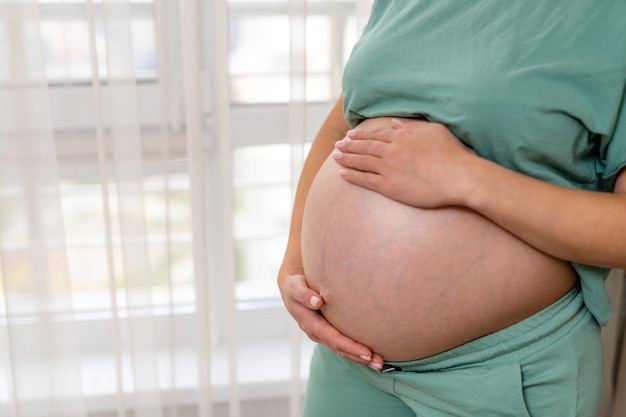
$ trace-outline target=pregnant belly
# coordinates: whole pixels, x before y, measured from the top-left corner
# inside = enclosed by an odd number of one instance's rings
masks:
[[[341,332],[371,348],[388,360],[411,360],[438,353],[510,325],[538,311],[556,300],[575,285],[576,276],[569,264],[539,252],[480,215],[462,208],[423,210],[401,204],[376,193],[347,183],[336,173],[339,167],[330,156],[319,171],[310,189],[305,207],[302,229],[302,252],[305,274],[310,286],[321,294],[325,301],[322,313]],[[384,125],[389,119],[370,119],[365,123]]]

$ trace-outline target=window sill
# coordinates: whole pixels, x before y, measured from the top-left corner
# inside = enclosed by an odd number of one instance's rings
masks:
[[[239,343],[237,353],[237,392],[242,403],[263,400],[281,399],[287,401],[292,388],[292,348],[288,336],[263,340],[247,340]],[[157,382],[151,382],[152,393],[146,390],[148,398],[154,396],[151,401],[162,406],[189,407],[198,402],[198,390],[197,355],[194,349],[187,347],[180,347],[172,354],[165,349],[156,351],[157,373]],[[82,389],[86,410],[90,413],[113,413],[118,402],[114,360],[111,353],[94,351],[83,355],[80,362]],[[229,371],[229,354],[226,346],[217,346],[213,349],[211,361],[212,402],[216,405],[228,403],[230,390]],[[50,401],[46,396],[50,391],[50,387],[29,385],[29,393],[19,393],[34,415],[47,415],[46,408],[50,406]],[[122,383],[125,394],[124,404],[132,406],[136,401],[133,385],[132,365],[127,354],[122,357]],[[300,382],[304,390],[308,376],[308,364],[315,344],[301,335]],[[5,368],[0,368],[0,410],[10,411],[11,405],[8,401],[11,396],[9,386],[4,382],[9,381]],[[36,381],[40,374],[37,363],[21,366],[22,380]],[[70,398],[57,398],[61,402],[74,400]],[[175,378],[171,377],[174,368]]]

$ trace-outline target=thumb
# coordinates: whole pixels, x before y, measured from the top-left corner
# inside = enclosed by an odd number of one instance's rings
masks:
[[[295,292],[298,302],[314,310],[318,310],[323,306],[324,302],[320,294],[314,290],[309,287],[305,277],[303,275],[299,275],[294,283],[295,287]]]
[[[323,300],[319,295],[315,293],[316,294],[311,295],[309,299],[309,303],[312,309],[317,310],[319,310],[323,304]]]

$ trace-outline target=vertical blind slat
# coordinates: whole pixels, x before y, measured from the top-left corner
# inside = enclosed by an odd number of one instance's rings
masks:
[[[290,98],[288,106],[288,112],[289,118],[288,122],[289,140],[291,151],[291,179],[292,201],[295,194],[298,179],[302,166],[304,147],[306,140],[306,84],[307,76],[306,55],[307,49],[306,45],[307,33],[306,29],[307,9],[307,0],[289,0],[288,14],[289,22],[289,55],[290,59],[289,74]],[[300,406],[302,389],[300,382],[301,344],[300,330],[294,322],[291,329],[291,384],[289,405],[291,417],[296,417],[300,415]]]
[[[212,22],[215,47],[212,65],[214,72],[213,86],[214,90],[213,100],[215,120],[215,135],[217,140],[220,169],[220,211],[222,215],[220,238],[223,250],[223,268],[226,293],[223,295],[226,301],[226,343],[228,352],[229,412],[229,417],[241,417],[241,405],[238,378],[238,358],[237,325],[235,305],[235,288],[236,282],[234,250],[232,203],[233,199],[232,180],[232,145],[230,99],[229,85],[230,81],[228,66],[229,58],[228,50],[229,40],[229,23],[228,4],[227,0],[214,0]]]
[[[159,122],[159,138],[161,142],[161,149],[160,170],[163,174],[164,200],[164,229],[167,240],[165,246],[166,272],[166,284],[168,295],[168,305],[169,313],[167,323],[167,330],[168,364],[170,392],[172,394],[178,390],[177,372],[177,352],[178,346],[175,336],[176,332],[174,315],[175,305],[174,297],[175,285],[173,281],[172,266],[174,260],[172,249],[171,202],[172,194],[170,188],[170,165],[171,153],[167,122],[169,118],[167,113],[170,91],[169,85],[170,81],[165,46],[167,35],[164,13],[167,7],[163,0],[155,0],[154,6],[155,32],[155,42],[159,76],[158,78],[159,100],[162,103]],[[180,406],[172,403],[169,417],[178,417]]]
[[[2,19],[8,27],[7,49],[13,54],[5,83],[8,88],[0,91],[0,143],[2,159],[0,177],[0,213],[11,216],[2,225],[7,226],[13,221],[22,225],[22,235],[0,232],[0,254],[3,268],[2,272],[7,343],[1,352],[5,355],[2,359],[10,362],[5,369],[11,392],[12,408],[16,415],[28,415],[47,411],[72,417],[81,417],[86,414],[84,400],[81,396],[81,379],[76,329],[64,320],[72,312],[72,290],[65,253],[66,246],[62,212],[55,134],[50,106],[50,92],[46,78],[43,40],[41,32],[39,6],[36,1],[24,1],[20,4],[8,4]],[[23,326],[20,322],[27,315],[36,326]],[[27,297],[32,304],[26,311],[20,301]],[[28,400],[34,396],[45,398],[38,403]]]
[[[100,86],[99,64],[96,43],[96,27],[93,0],[87,0],[86,7],[90,50],[91,83],[93,102],[95,127],[101,195],[102,199],[105,240],[105,249],[109,290],[109,297],[111,305],[112,331],[112,336],[115,370],[115,384],[116,388],[115,395],[116,413],[118,417],[123,417],[125,408],[124,387],[122,363],[122,351],[121,332],[119,316],[119,307],[117,297],[113,255],[111,203],[109,197],[109,183],[107,169],[106,147],[105,145],[102,102],[102,92]]]
[[[207,263],[208,256],[206,206],[205,159],[201,113],[200,82],[199,61],[200,40],[198,24],[198,6],[197,1],[179,0],[179,9],[182,61],[186,134],[191,192],[193,239],[193,260],[195,273],[196,321],[196,328],[198,368],[198,411],[200,417],[209,417],[213,415],[212,405],[211,378],[210,289],[209,282],[216,278],[210,275]]]

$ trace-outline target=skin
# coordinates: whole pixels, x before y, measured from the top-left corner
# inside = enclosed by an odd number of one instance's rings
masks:
[[[366,345],[389,361],[408,361],[431,356],[512,325],[543,309],[560,298],[576,285],[577,277],[570,264],[538,251],[472,210],[456,207],[421,209],[397,202],[378,193],[344,181],[337,171],[342,168],[333,159],[333,154],[323,164],[309,190],[302,221],[302,259],[308,285],[322,296],[324,304],[321,310],[324,317],[343,334]],[[358,127],[390,126],[392,118],[378,117],[365,120]]]
[[[383,360],[381,356],[374,353],[367,347],[343,335],[324,318],[319,311],[324,303],[320,295],[308,286],[304,274],[301,253],[301,230],[304,207],[309,188],[319,169],[328,156],[333,150],[336,142],[345,136],[350,127],[343,117],[343,97],[340,97],[322,125],[313,143],[306,160],[300,177],[294,201],[289,237],[283,261],[279,270],[277,281],[284,304],[291,315],[311,340],[324,345],[344,357],[359,363],[370,365],[376,368],[382,367]]]
[[[349,129],[341,111],[343,101],[341,97],[320,130],[303,170],[295,200],[289,241],[284,260],[279,272],[278,283],[286,307],[305,333],[314,341],[324,344],[341,356],[377,368],[382,367],[382,357],[363,345],[347,337],[331,326],[319,312],[324,303],[320,295],[307,286],[302,267],[300,233],[304,203],[312,181],[327,155],[332,151],[334,160],[344,167],[338,172],[346,181],[382,194],[394,200],[419,208],[464,207],[476,211],[535,248],[557,258],[599,266],[626,268],[626,175],[624,170],[619,174],[614,193],[591,192],[552,185],[507,169],[469,152],[443,125],[424,121],[403,122],[394,119],[391,128]]]
[[[429,208],[460,206],[476,211],[532,246],[555,257],[581,263],[605,267],[626,268],[626,170],[620,171],[614,193],[594,192],[563,187],[544,182],[505,168],[465,150],[462,144],[443,125],[419,121],[405,123],[394,119],[391,129],[352,130],[347,133],[349,140],[336,143],[335,160],[345,168],[339,172],[345,180],[377,192],[414,207]]]

